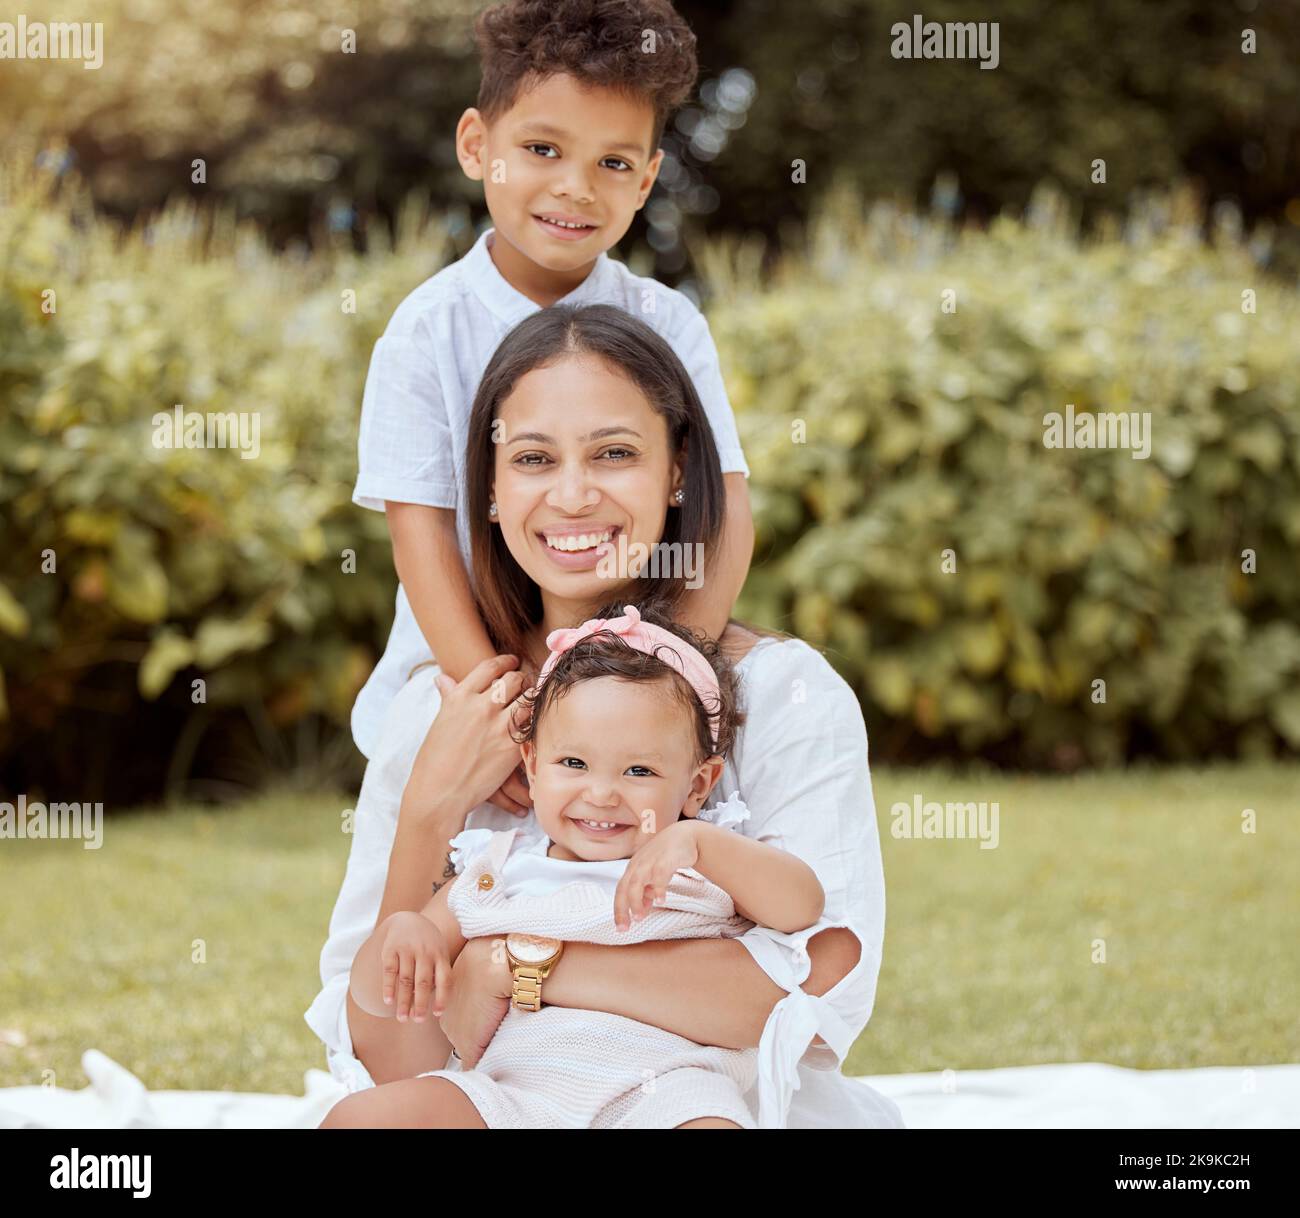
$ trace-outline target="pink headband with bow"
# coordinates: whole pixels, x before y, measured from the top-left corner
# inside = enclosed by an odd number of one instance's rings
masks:
[[[719,686],[714,670],[698,649],[661,627],[643,621],[635,605],[624,605],[624,616],[610,619],[590,619],[573,628],[555,630],[549,633],[546,640],[550,653],[541,670],[536,684],[539,689],[563,654],[581,641],[602,630],[618,635],[629,646],[660,659],[676,670],[692,687],[709,717],[711,738],[715,747],[718,741],[718,713],[709,709],[720,705]]]

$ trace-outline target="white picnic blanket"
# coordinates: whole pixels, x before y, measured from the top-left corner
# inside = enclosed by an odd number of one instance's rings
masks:
[[[1145,1071],[1094,1063],[1081,1063],[954,1072],[869,1076],[862,1080],[900,1105],[907,1128],[1251,1128],[1274,1127],[1300,1128],[1300,1064]],[[306,1070],[302,1096],[215,1091],[149,1091],[139,1079],[104,1054],[92,1049],[83,1054],[82,1065],[91,1083],[80,1090],[34,1086],[0,1089],[0,1128],[314,1128],[344,1093],[342,1086],[322,1069]]]

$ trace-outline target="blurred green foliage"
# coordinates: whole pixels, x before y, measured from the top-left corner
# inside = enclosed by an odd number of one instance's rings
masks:
[[[845,177],[864,194],[923,201],[936,177],[947,170],[959,185],[942,202],[966,217],[989,218],[1005,207],[1022,212],[1038,183],[1051,180],[1091,219],[1126,210],[1136,193],[1189,179],[1207,200],[1235,199],[1249,220],[1287,216],[1273,257],[1294,272],[1300,265],[1300,6],[1293,3],[1105,0],[986,0],[975,6],[967,0],[852,0],[790,5],[771,0],[734,0],[721,38],[728,54],[752,73],[761,86],[745,127],[708,173],[725,201],[730,226],[770,230],[792,211],[805,218],[834,177]],[[999,66],[983,71],[974,60],[892,59],[890,27],[920,13],[926,22],[998,22]],[[782,189],[794,156],[808,165],[807,193]],[[1241,36],[1248,27],[1257,35],[1255,52],[1244,55]],[[1092,163],[1106,161],[1106,184],[1092,181]]]
[[[439,182],[441,196],[481,198],[456,165],[451,138],[455,121],[477,92],[478,68],[472,33],[473,18],[483,4],[469,0],[312,0],[100,0],[92,17],[104,25],[104,64],[96,71],[68,62],[6,61],[0,80],[0,109],[13,129],[41,137],[66,139],[98,205],[125,219],[184,195],[229,205],[279,236],[306,236],[309,223],[325,223],[332,203],[364,212],[399,204],[415,181]],[[22,6],[29,21],[70,19],[60,0],[32,0]],[[196,157],[204,161],[204,182],[193,181]]]
[[[1092,216],[1126,209],[1134,192],[1189,176],[1209,200],[1235,199],[1249,221],[1269,217],[1283,225],[1273,256],[1285,270],[1300,268],[1300,7],[1293,3],[1101,0],[987,0],[975,11],[962,0],[800,0],[678,0],[699,41],[700,99],[685,109],[664,142],[670,158],[655,196],[666,232],[678,224],[678,210],[704,216],[710,229],[758,231],[775,238],[786,223],[804,220],[837,175],[847,175],[864,195],[924,200],[940,172],[953,173],[959,189],[945,192],[947,205],[973,217],[1023,209],[1035,184],[1050,177]],[[443,207],[457,202],[481,210],[481,189],[464,178],[451,149],[455,122],[476,97],[479,75],[471,25],[484,0],[184,0],[100,0],[93,16],[105,25],[105,66],[8,61],[0,78],[0,108],[8,128],[66,139],[99,204],[126,218],[182,193],[231,205],[281,239],[310,236],[333,222],[364,234],[372,217],[390,218],[412,189],[426,189]],[[919,9],[927,21],[997,21],[1000,63],[989,72],[972,62],[891,58],[891,26]],[[750,106],[729,126],[722,149],[704,154],[692,146],[701,121],[711,127],[710,90],[731,67],[747,70],[758,88]],[[30,0],[22,6],[31,20],[69,18],[60,0]],[[192,159],[206,161],[206,183],[192,182]],[[1097,158],[1107,162],[1105,185],[1090,176]],[[1256,32],[1255,53],[1241,51],[1246,27]],[[341,49],[345,29],[356,32],[355,53]],[[792,182],[793,161],[806,166],[806,182]],[[638,216],[633,240],[647,231]]]
[[[1203,218],[1185,196],[1153,203],[1117,231],[1081,242],[1067,205],[1047,191],[1021,223],[1001,218],[987,231],[959,231],[943,218],[863,204],[848,192],[832,194],[806,240],[768,275],[761,242],[716,241],[697,252],[715,295],[709,312],[750,460],[760,541],[740,611],[824,646],[864,702],[877,758],[957,751],[1026,765],[1068,765],[1139,755],[1267,754],[1300,741],[1300,376],[1294,346],[1300,315],[1296,293],[1264,278],[1231,224],[1207,246],[1196,237]],[[345,733],[351,699],[385,643],[395,583],[383,519],[350,504],[361,391],[372,345],[403,295],[460,251],[419,207],[404,211],[396,245],[358,256],[346,240],[308,256],[271,253],[255,230],[180,204],[128,237],[96,217],[86,194],[19,158],[0,166],[0,785],[33,793],[71,773],[97,789],[120,779],[137,799],[188,773],[205,717],[247,713],[284,729],[314,718]],[[1070,402],[1079,410],[1151,411],[1155,441],[1148,461],[1121,451],[1046,450],[1041,419]],[[258,412],[262,452],[154,447],[152,417],[179,404],[194,412]],[[1242,314],[1241,292],[1257,291],[1257,313]],[[1257,553],[1257,573],[1240,570],[1245,548]],[[206,704],[193,703],[192,681],[206,680]],[[957,312],[940,311],[944,290],[956,291]],[[1106,703],[1090,700],[1094,679],[1106,681]],[[956,574],[941,571],[943,550],[956,552]]]
[[[178,203],[147,228],[124,238],[94,214],[86,195],[18,162],[0,168],[0,720],[0,756],[36,776],[76,765],[101,784],[135,761],[160,782],[176,749],[196,743],[175,732],[179,720],[256,703],[281,726],[311,713],[345,725],[352,699],[385,642],[395,584],[383,517],[351,506],[360,400],[371,348],[402,296],[449,257],[442,229],[412,208],[401,225],[401,251],[358,256],[345,244],[307,259],[271,254],[256,231]],[[153,416],[180,404],[188,411],[257,414],[261,455],[246,461],[236,449],[155,448]],[[166,694],[167,712],[151,721],[146,703]],[[190,680],[206,680],[206,702],[194,703]]]
[[[1225,221],[1208,245],[1197,238],[1204,219],[1187,191],[1150,204],[1112,231],[1081,241],[1077,217],[1056,191],[1040,190],[1023,223],[1001,218],[983,231],[877,204],[866,211],[849,191],[831,197],[800,250],[766,277],[757,241],[719,243],[699,253],[715,296],[709,313],[749,459],[760,539],[739,610],[825,647],[862,698],[878,757],[974,752],[1018,764],[1069,766],[1146,754],[1173,759],[1300,748],[1300,369],[1300,295],[1263,277],[1233,224]],[[1150,412],[1153,441],[1148,460],[1124,450],[1047,449],[1043,417],[1070,404],[1079,412]],[[1245,549],[1255,551],[1256,573],[1242,571]],[[1254,314],[1242,312],[1245,290],[1256,292]],[[943,551],[954,551],[956,572],[944,573]],[[1092,699],[1095,680],[1105,681],[1105,703]],[[947,290],[955,291],[956,311],[941,308]]]

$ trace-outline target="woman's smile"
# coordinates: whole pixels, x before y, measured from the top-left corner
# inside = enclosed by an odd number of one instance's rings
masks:
[[[536,535],[549,559],[564,570],[588,570],[594,567],[622,531],[621,526],[592,523],[579,526],[540,530]]]

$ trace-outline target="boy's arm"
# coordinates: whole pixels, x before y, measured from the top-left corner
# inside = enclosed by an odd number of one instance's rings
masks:
[[[826,895],[813,869],[799,857],[734,831],[696,820],[691,823],[696,835],[698,858],[694,868],[730,895],[738,913],[751,921],[782,933],[794,933],[812,926],[822,916]]]
[[[455,510],[385,500],[395,565],[417,622],[442,671],[459,683],[481,661],[497,654],[481,621],[457,542]]]
[[[755,536],[749,494],[744,473],[734,472],[723,474],[726,491],[726,513],[718,551],[704,573],[703,581],[698,588],[688,589],[683,597],[678,617],[685,624],[715,640],[721,637],[732,614],[733,607],[747,576],[752,556]]]

